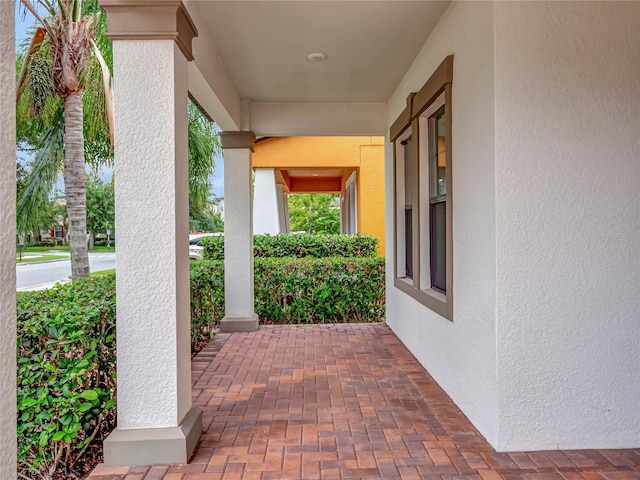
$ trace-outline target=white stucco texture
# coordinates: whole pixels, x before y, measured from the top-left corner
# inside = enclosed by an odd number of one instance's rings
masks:
[[[640,327],[640,74],[640,4],[636,2],[498,2],[495,7],[495,116],[496,120],[497,318],[499,413],[499,434],[493,446],[502,450],[574,448],[619,448],[640,446]]]
[[[469,418],[491,442],[496,439],[497,407],[495,325],[495,252],[494,157],[493,28],[493,7],[491,3],[477,2],[453,2],[444,14],[390,100],[387,121],[389,126],[405,107],[408,94],[419,90],[447,55],[454,54],[454,79],[452,91],[453,127],[452,160],[453,182],[452,186],[454,274],[453,283],[454,323],[444,319],[393,286],[394,241],[387,242],[387,323]],[[388,141],[385,148],[386,167],[386,209],[387,239],[393,239],[393,178],[393,152]]]
[[[15,229],[16,168],[15,143],[15,98],[14,1],[0,1],[0,92],[0,170],[0,246],[0,429],[0,478],[7,479],[16,478],[16,326]]]
[[[224,149],[225,222],[225,317],[250,318],[254,312],[253,234],[252,217],[252,181],[251,152],[248,148]]]
[[[253,223],[254,234],[268,234],[275,235],[281,232],[280,206],[281,202],[278,202],[279,193],[277,188],[274,168],[256,168],[254,171],[255,175],[254,184]]]
[[[116,222],[118,226],[117,309],[118,385],[118,428],[122,430],[134,429],[175,427],[179,424],[191,406],[190,357],[189,327],[190,323],[188,237],[187,103],[187,62],[173,40],[114,41],[114,87],[116,118],[115,172]]]

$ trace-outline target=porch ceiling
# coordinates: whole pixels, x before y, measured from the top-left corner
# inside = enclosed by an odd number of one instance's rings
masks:
[[[354,171],[354,168],[296,168],[292,169],[280,168],[276,168],[276,182],[282,185],[286,193],[340,193],[344,183]]]
[[[200,32],[211,38],[220,57],[241,99],[260,102],[383,102],[388,99],[431,32],[449,1],[215,1],[209,2],[192,0],[185,3]],[[322,62],[309,62],[307,55],[313,52],[325,52],[329,58]]]

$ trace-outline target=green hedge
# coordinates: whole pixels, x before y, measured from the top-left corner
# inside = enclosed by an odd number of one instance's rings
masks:
[[[56,471],[68,475],[94,438],[110,431],[115,423],[115,281],[112,275],[100,278],[83,280],[42,291],[21,295],[18,301],[17,315],[18,441],[20,470],[24,472],[36,470],[43,473],[45,478],[51,478]]]
[[[191,306],[192,343],[198,343],[210,338],[212,329],[220,320],[224,313],[224,266],[222,262],[211,262],[203,260],[201,261],[192,261],[190,272]],[[216,268],[211,267],[215,264]]]
[[[287,258],[278,259],[268,258],[256,258],[254,264],[255,286],[255,311],[264,323],[315,323],[320,322],[383,321],[385,313],[385,260],[380,258],[344,258],[334,257],[321,259],[307,258],[303,259]],[[216,323],[222,318],[224,311],[224,266],[222,261],[202,261],[192,262],[191,279],[191,294],[192,322],[199,324],[208,324],[212,318]]]
[[[303,257],[321,258],[334,257],[375,257],[378,240],[372,235],[325,235],[303,234],[281,234],[276,236],[266,235],[254,235],[254,256],[266,258]],[[204,248],[203,255],[205,260],[224,260],[224,236],[211,236],[202,238],[201,243]]]
[[[50,478],[67,478],[77,462],[82,460],[93,439],[104,438],[115,426],[115,385],[116,363],[115,326],[115,273],[60,285],[48,290],[20,294],[17,301],[18,427],[18,440],[20,471],[29,477],[33,475],[31,471],[42,472],[36,478]],[[212,336],[211,322],[194,321],[191,327],[192,352]],[[201,312],[194,312],[194,318],[206,318]],[[215,279],[209,279],[209,285],[215,285]]]
[[[64,284],[48,290],[19,295],[17,308],[18,366],[18,438],[20,471],[29,477],[34,470],[40,472],[39,477],[52,478],[54,474],[68,477],[78,461],[82,461],[94,438],[103,438],[115,425],[115,383],[116,361],[115,328],[115,274]],[[263,321],[269,323],[297,323],[371,321],[382,321],[385,313],[385,261],[378,257],[334,258],[255,258],[255,310]],[[192,350],[209,339],[214,325],[221,319],[224,312],[224,262],[203,260],[191,263]]]

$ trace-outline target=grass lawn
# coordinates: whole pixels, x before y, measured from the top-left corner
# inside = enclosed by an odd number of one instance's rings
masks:
[[[115,273],[115,269],[108,269],[110,270],[105,270],[93,272],[90,275],[90,277],[101,277],[110,275],[114,273]]]
[[[16,257],[16,263],[32,263],[48,261],[53,260],[62,260],[70,258],[63,255],[40,255],[38,256],[23,256],[21,261],[19,256]]]
[[[23,251],[30,252],[37,252],[54,251],[58,251],[69,252],[69,246],[42,247],[37,247],[29,246]],[[105,252],[109,251],[114,252],[116,247],[112,246],[109,249],[105,246],[96,246],[93,251],[100,252]]]

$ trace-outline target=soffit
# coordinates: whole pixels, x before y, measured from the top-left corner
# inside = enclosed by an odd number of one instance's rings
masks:
[[[199,31],[207,30],[241,98],[246,100],[268,102],[383,102],[389,98],[421,48],[448,4],[448,1],[313,1],[187,1],[186,5]],[[306,57],[310,52],[325,52],[329,58],[323,62],[309,62]]]
[[[290,169],[286,170],[290,177],[340,177],[344,174],[343,169],[323,169],[320,168],[316,169]]]

